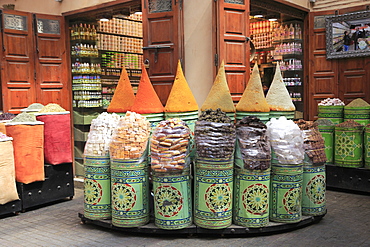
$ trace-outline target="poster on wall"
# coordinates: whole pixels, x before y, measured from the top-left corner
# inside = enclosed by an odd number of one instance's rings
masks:
[[[356,12],[340,15],[327,16],[325,24],[326,30],[326,45],[327,59],[345,58],[354,57],[362,57],[370,55],[370,11],[362,11],[360,12]]]

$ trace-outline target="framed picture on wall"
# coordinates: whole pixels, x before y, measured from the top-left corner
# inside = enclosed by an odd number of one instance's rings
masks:
[[[359,11],[341,15],[326,16],[325,20],[326,34],[326,53],[327,59],[358,57],[370,56],[370,11]]]

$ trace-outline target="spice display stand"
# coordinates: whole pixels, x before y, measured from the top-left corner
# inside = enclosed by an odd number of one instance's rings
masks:
[[[330,164],[326,164],[326,171],[327,187],[329,188],[342,189],[354,191],[370,193],[370,169],[360,168],[341,167],[341,166]]]
[[[182,229],[176,230],[167,230],[161,229],[155,226],[153,220],[148,224],[140,227],[126,228],[122,228],[113,226],[111,220],[92,220],[85,218],[83,214],[79,212],[78,216],[80,217],[82,223],[86,223],[95,225],[110,229],[111,229],[128,233],[151,234],[156,235],[169,235],[173,236],[173,234],[180,235],[210,235],[231,236],[240,235],[245,236],[256,235],[269,234],[273,234],[285,231],[289,231],[301,228],[318,222],[326,215],[314,216],[303,216],[301,221],[296,223],[280,223],[270,222],[266,227],[256,228],[250,228],[234,225],[228,227],[223,229],[207,229],[198,227],[194,224],[188,227]]]
[[[45,174],[45,181],[41,181],[35,182],[29,184],[25,184],[17,182],[17,188],[20,200],[22,211],[24,211],[29,208],[68,198],[72,199],[74,195],[74,191],[73,172],[72,163],[67,163],[63,164],[55,165],[44,164]]]
[[[21,205],[22,205],[20,200],[15,200],[2,205],[0,205],[0,217],[3,216],[14,214],[17,215],[22,210]]]

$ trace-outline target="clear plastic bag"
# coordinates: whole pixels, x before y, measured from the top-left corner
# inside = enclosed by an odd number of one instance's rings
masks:
[[[158,172],[162,172],[181,171],[188,168],[190,164],[189,154],[190,130],[184,121],[180,119],[176,118],[172,118],[165,120],[161,121],[154,130],[152,135],[150,144],[151,156],[151,166],[153,171]]]
[[[219,123],[204,121],[197,121],[195,127],[195,139],[197,155],[198,157],[205,158],[227,159],[231,158],[234,152],[236,135],[235,132],[235,125],[232,123]]]

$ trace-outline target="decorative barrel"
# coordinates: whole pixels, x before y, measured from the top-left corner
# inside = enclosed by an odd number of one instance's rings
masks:
[[[269,116],[271,120],[271,118],[275,118],[277,119],[282,116],[284,116],[289,120],[293,120],[295,116],[295,111],[270,111]]]
[[[318,108],[318,118],[326,119],[331,120],[334,124],[338,124],[343,122],[343,111],[344,107],[343,105],[329,106],[325,106],[319,105]]]
[[[139,160],[135,160],[113,159],[111,163],[111,168],[112,180],[111,187],[112,191],[111,195],[112,197],[112,225],[119,227],[136,227],[144,225],[149,222],[149,190],[148,167],[146,159]]]
[[[160,121],[164,120],[164,114],[162,113],[153,113],[149,114],[141,114],[141,115],[146,117],[149,122],[150,122],[152,130],[157,126]]]
[[[365,126],[370,123],[370,107],[349,107],[345,106],[344,109],[344,121],[352,119],[353,120]]]
[[[334,126],[329,126],[319,125],[318,128],[324,140],[325,149],[325,153],[327,158],[327,162],[328,164],[332,164],[334,160]]]
[[[184,170],[180,172],[157,172],[153,171],[153,182],[154,202],[155,224],[158,228],[170,230],[173,230],[185,228],[192,224],[192,210],[191,195],[190,170]]]
[[[364,168],[369,169],[370,169],[370,126],[366,126],[365,128],[364,135],[364,154]]]
[[[303,168],[302,164],[294,165],[272,164],[271,169],[270,197],[269,212],[269,217],[271,221],[285,223],[293,223],[301,221],[302,217],[301,205],[302,197],[302,188]]]
[[[363,132],[364,126],[352,127],[341,127],[335,126],[335,138],[334,136],[335,144],[334,161],[338,166],[349,167],[353,167],[358,168],[363,166]]]
[[[326,184],[325,165],[319,166],[314,166],[311,164],[305,162],[303,166],[303,172],[302,195],[302,214],[306,216],[315,216],[322,215],[326,213],[326,199],[325,195],[326,189]]]
[[[237,121],[242,119],[246,116],[255,116],[259,118],[263,123],[265,123],[270,120],[269,112],[241,112],[237,111],[236,114],[236,119]]]
[[[111,219],[111,181],[110,160],[109,156],[84,156],[84,174],[85,172],[84,181],[84,216],[89,219],[95,220],[106,219]]]
[[[270,169],[264,170],[250,170],[237,168],[235,169],[234,192],[234,199],[233,214],[234,224],[251,228],[257,228],[266,226],[269,221],[269,197],[270,175]]]
[[[210,229],[219,229],[226,228],[231,225],[232,221],[233,177],[233,160],[221,160],[211,159],[207,160],[197,158],[195,166],[195,181],[194,204],[195,209],[194,218],[194,223],[198,226]]]
[[[235,121],[236,119],[236,113],[234,112],[226,112],[226,115],[230,117],[231,120]]]

